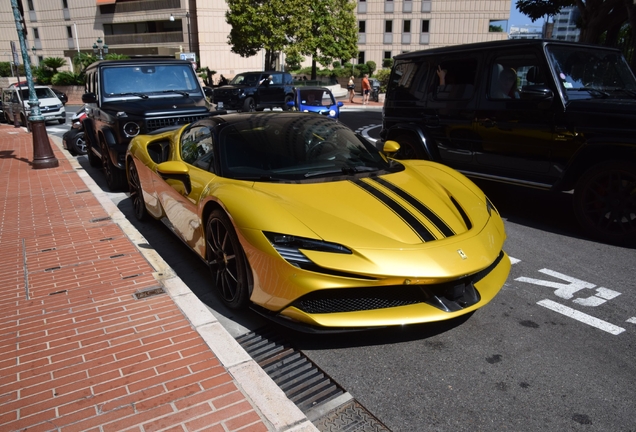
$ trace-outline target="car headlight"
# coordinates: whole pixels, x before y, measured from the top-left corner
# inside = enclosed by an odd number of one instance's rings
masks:
[[[127,122],[123,127],[124,134],[128,137],[132,137],[137,136],[140,132],[140,127],[137,123],[133,122]]]
[[[498,211],[489,199],[488,197],[485,197],[487,211],[488,211],[489,216],[492,216],[492,213],[493,211],[498,214]]]
[[[303,254],[301,249],[324,252],[346,254],[352,254],[351,250],[339,244],[301,237],[283,234],[268,232],[264,232],[264,234],[276,251],[289,263],[303,269],[303,265],[312,264],[312,261]]]

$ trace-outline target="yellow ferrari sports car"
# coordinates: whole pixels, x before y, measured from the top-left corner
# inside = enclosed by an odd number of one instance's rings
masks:
[[[399,150],[399,143],[387,141],[383,153],[343,124],[308,112],[229,113],[210,117],[191,124],[135,137],[129,145],[126,157],[128,183],[136,217],[141,220],[149,216],[164,221],[211,269],[211,286],[229,308],[251,308],[277,322],[305,331],[339,331],[447,320],[471,312],[487,304],[506,282],[511,262],[502,248],[505,238],[503,221],[493,205],[479,188],[456,170],[424,160],[398,161],[387,156]]]

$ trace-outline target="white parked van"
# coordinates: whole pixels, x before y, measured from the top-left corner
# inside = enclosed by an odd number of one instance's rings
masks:
[[[29,91],[28,86],[22,85],[19,87],[13,85],[8,88],[4,89],[2,93],[2,110],[3,120],[9,123],[14,123],[14,117],[18,118],[20,125],[27,126],[27,119],[30,115],[31,107],[29,104]],[[49,87],[36,85],[35,88],[36,97],[40,103],[39,107],[45,122],[52,121],[56,121],[60,124],[66,123],[66,112],[63,104],[53,91]]]

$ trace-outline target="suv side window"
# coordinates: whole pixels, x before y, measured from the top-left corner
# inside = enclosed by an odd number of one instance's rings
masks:
[[[476,58],[467,58],[463,59],[443,60],[436,69],[436,76],[433,80],[436,86],[432,96],[434,100],[466,100],[471,99],[474,93],[477,74],[477,65],[478,63]],[[439,68],[442,72],[438,73]]]
[[[489,66],[488,97],[491,99],[519,99],[520,95],[519,90],[525,86],[545,84],[546,76],[539,60],[533,53],[519,53],[517,54],[502,55],[494,58]]]
[[[212,134],[208,126],[191,127],[183,133],[181,139],[181,159],[185,162],[205,170],[209,170],[213,167],[214,153],[214,148]]]
[[[401,101],[405,102],[422,100],[426,93],[426,86],[428,81],[429,63],[419,60],[406,60],[400,62],[395,65],[388,85],[387,98],[391,100]]]

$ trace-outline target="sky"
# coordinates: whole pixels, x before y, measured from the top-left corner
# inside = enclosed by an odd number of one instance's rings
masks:
[[[525,15],[521,14],[516,8],[516,0],[511,0],[510,17],[508,23],[508,27],[513,26],[519,26],[528,24],[531,25],[542,25],[543,21],[542,19],[538,20],[533,23],[530,18]]]

